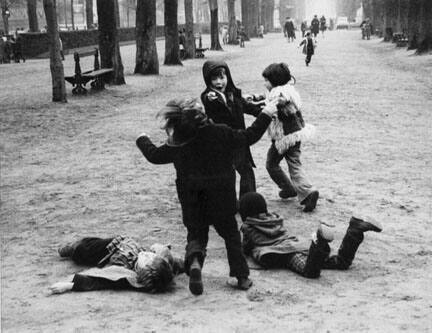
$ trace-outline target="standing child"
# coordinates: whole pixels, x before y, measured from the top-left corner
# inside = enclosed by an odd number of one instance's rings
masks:
[[[201,95],[201,99],[208,117],[216,123],[228,125],[231,129],[245,129],[244,113],[252,115],[256,117],[261,111],[261,104],[248,101],[242,97],[241,90],[234,85],[228,66],[224,61],[206,61],[203,66],[203,76],[207,87]],[[255,177],[253,169],[255,166],[249,146],[243,146],[235,151],[234,162],[235,168],[240,175],[240,190],[239,197],[248,192],[256,191],[256,186]]]
[[[322,269],[347,270],[351,265],[358,249],[364,238],[364,233],[368,231],[381,232],[382,228],[379,222],[370,219],[366,220],[358,217],[351,217],[348,228],[336,255],[330,255],[331,250],[329,244],[333,239],[333,232],[331,227],[325,223],[321,223],[316,232],[312,236],[312,241],[309,246],[305,243],[298,240],[296,236],[290,235],[283,225],[283,218],[277,214],[268,212],[265,199],[259,194],[250,192],[241,198],[240,205],[240,214],[243,221],[241,228],[243,236],[243,247],[245,254],[250,255],[259,264],[267,268],[287,268],[307,278],[318,278]]]
[[[307,55],[305,60],[306,66],[309,66],[309,64],[311,61],[312,55],[314,55],[315,45],[315,43],[311,36],[311,32],[307,32],[305,37],[299,45],[300,48],[303,44],[303,54]]]
[[[264,133],[271,120],[271,114],[276,111],[276,102],[270,103],[265,107],[252,125],[245,130],[234,130],[225,125],[215,124],[207,120],[201,105],[194,99],[171,100],[159,114],[165,121],[164,127],[168,136],[167,143],[159,147],[155,146],[149,138],[144,134],[137,139],[137,146],[150,163],[161,164],[173,163],[177,174],[176,184],[178,196],[182,209],[183,222],[187,230],[187,241],[185,259],[185,271],[189,276],[189,290],[196,295],[203,294],[203,286],[201,276],[201,271],[206,254],[209,226],[213,224],[216,231],[225,241],[230,271],[230,276],[238,278],[237,288],[246,290],[253,284],[249,279],[249,270],[241,246],[241,239],[235,216],[237,209],[235,186],[235,171],[233,167],[234,153],[238,148],[251,145],[259,140]]]
[[[290,83],[291,79],[291,75],[287,64],[283,63],[273,63],[266,68],[261,75],[264,77],[266,87],[269,91],[267,101],[273,101],[281,96],[286,99],[286,104],[282,105],[278,105],[278,112],[273,118],[268,130],[272,143],[268,151],[266,165],[267,170],[271,178],[280,188],[279,197],[284,198],[294,197],[297,195],[301,205],[304,205],[303,212],[309,212],[315,209],[319,195],[319,191],[315,190],[306,177],[300,159],[301,152],[300,147],[302,141],[309,139],[314,135],[315,127],[305,123],[302,116],[300,95]],[[290,179],[280,167],[280,161],[285,158],[288,165]]]

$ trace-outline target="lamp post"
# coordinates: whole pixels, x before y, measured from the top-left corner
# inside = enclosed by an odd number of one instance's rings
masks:
[[[10,16],[10,10],[9,12],[8,2],[5,0],[6,1],[2,1],[2,16],[4,24],[5,35],[8,35],[9,33],[9,27],[8,20]]]

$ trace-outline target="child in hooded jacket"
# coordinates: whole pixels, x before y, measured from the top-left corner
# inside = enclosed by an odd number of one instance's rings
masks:
[[[283,218],[277,214],[268,212],[266,202],[263,196],[257,193],[252,192],[244,195],[240,201],[239,210],[243,222],[241,229],[243,236],[243,249],[245,254],[251,256],[257,263],[266,268],[286,268],[307,278],[319,278],[322,269],[347,270],[351,265],[358,249],[364,238],[364,233],[369,231],[382,232],[381,224],[377,221],[352,216],[340,246],[336,254],[330,255],[331,250],[329,244],[333,239],[333,226],[321,222],[317,230],[312,236],[312,241],[306,243],[288,232],[283,223]]]
[[[307,32],[304,38],[300,44],[299,45],[300,48],[303,44],[303,51],[302,51],[306,56],[305,60],[306,66],[309,66],[309,64],[311,61],[312,55],[314,55],[314,51],[316,46],[316,42],[312,39],[311,34],[310,32]]]
[[[309,212],[314,210],[319,196],[319,191],[315,190],[307,178],[303,169],[300,159],[301,151],[300,149],[302,141],[310,139],[314,135],[315,129],[313,125],[305,124],[300,110],[302,105],[300,96],[294,87],[289,83],[292,78],[288,66],[284,63],[275,63],[270,65],[264,70],[262,74],[264,78],[266,87],[269,91],[267,97],[267,102],[282,97],[286,99],[285,105],[278,105],[278,110],[277,115],[274,115],[271,123],[268,129],[268,133],[272,142],[267,154],[266,168],[271,178],[280,188],[279,196],[284,199],[297,196],[301,205],[305,205],[303,211]],[[281,159],[285,159],[288,165],[289,173],[289,178],[280,166]]]
[[[207,87],[201,95],[201,100],[205,108],[205,111],[209,119],[218,124],[227,124],[231,129],[241,130],[245,129],[244,113],[252,115],[256,117],[261,111],[263,105],[255,97],[255,102],[249,99],[243,98],[241,90],[236,87],[232,79],[228,65],[222,61],[215,61],[206,61],[203,66],[203,76]],[[255,166],[249,146],[245,146],[235,150],[234,161],[235,170],[240,174],[240,190],[239,197],[248,192],[256,191],[256,183],[253,169]]]

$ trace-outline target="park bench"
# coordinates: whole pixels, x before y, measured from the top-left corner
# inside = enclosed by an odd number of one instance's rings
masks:
[[[404,47],[408,45],[408,37],[402,32],[398,32],[393,34],[393,38],[392,41],[397,44],[395,45],[398,47]]]
[[[100,55],[96,47],[94,54],[94,69],[84,72],[81,71],[80,62],[80,54],[77,52],[74,53],[75,69],[75,74],[72,76],[68,76],[64,79],[73,85],[72,93],[80,95],[87,93],[87,89],[84,87],[90,80],[92,90],[102,90],[105,86],[105,82],[113,72],[113,68],[100,68],[98,56]]]
[[[202,37],[200,33],[195,35],[195,57],[198,58],[204,58],[204,52],[208,50],[208,48],[203,48],[202,45]],[[196,46],[196,42],[198,39],[198,47]]]

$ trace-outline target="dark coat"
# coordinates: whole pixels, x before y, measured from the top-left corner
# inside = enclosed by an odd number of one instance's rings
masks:
[[[308,242],[300,241],[295,236],[289,235],[283,224],[283,219],[277,214],[264,213],[254,218],[248,217],[241,227],[241,231],[243,234],[243,249],[245,254],[250,256],[259,264],[267,268],[284,266],[284,257],[290,254],[299,253],[307,253],[308,249]]]
[[[207,87],[200,96],[208,118],[214,122],[220,124],[225,124],[234,129],[246,129],[245,124],[244,113],[252,115],[256,117],[261,111],[261,105],[246,101],[241,94],[241,90],[234,85],[229,69],[226,63],[222,61],[207,61],[203,67],[203,76]],[[213,91],[211,88],[211,72],[218,67],[224,67],[227,74],[227,81],[228,81],[225,94],[226,98],[226,103],[220,94],[217,94],[217,100],[210,100],[208,97],[208,92]],[[240,164],[249,161],[255,166],[249,147],[245,146],[240,148],[235,154],[236,161]]]
[[[271,120],[267,114],[260,114],[252,125],[245,130],[234,130],[225,125],[221,125],[209,123],[199,128],[196,137],[185,145],[178,147],[169,146],[165,144],[159,147],[155,146],[148,137],[141,137],[137,139],[137,145],[149,162],[156,164],[173,163],[177,174],[176,184],[179,200],[182,207],[183,221],[186,226],[196,228],[202,225],[212,224],[220,219],[235,215],[236,209],[235,172],[233,166],[234,151],[240,147],[252,145],[262,137]]]

